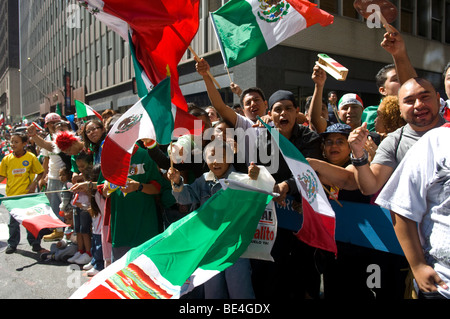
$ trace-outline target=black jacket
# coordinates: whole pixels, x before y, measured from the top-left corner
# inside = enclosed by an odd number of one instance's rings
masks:
[[[302,125],[295,125],[290,140],[298,150],[302,153],[305,158],[314,158],[323,160],[322,149],[321,150],[322,139],[318,133]],[[290,189],[288,194],[294,196],[297,200],[301,199],[301,196],[299,192],[294,178],[290,169],[284,159],[278,147],[276,146],[277,153],[273,154],[272,153],[272,140],[269,132],[268,134],[261,134],[260,138],[265,140],[267,143],[258,143],[258,147],[266,148],[258,151],[258,159],[262,151],[273,156],[278,156],[279,165],[278,166],[278,170],[272,174],[277,184],[286,181],[288,184]],[[268,166],[270,164],[258,162],[258,164]]]

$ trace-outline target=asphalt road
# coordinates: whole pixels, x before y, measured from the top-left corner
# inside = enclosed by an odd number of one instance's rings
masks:
[[[67,299],[85,282],[89,280],[84,271],[77,265],[72,265],[56,261],[46,262],[41,261],[38,254],[32,251],[31,247],[26,240],[26,229],[21,225],[21,241],[15,253],[11,254],[6,254],[7,240],[9,236],[8,224],[10,216],[4,205],[0,205],[0,299]],[[55,242],[46,242],[42,241],[41,245],[43,248],[50,249],[50,245]],[[5,184],[0,184],[0,193],[5,195]]]

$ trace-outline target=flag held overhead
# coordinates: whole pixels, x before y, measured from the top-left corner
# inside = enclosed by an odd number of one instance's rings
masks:
[[[333,16],[324,11],[319,9],[316,5],[306,0],[287,0],[273,1],[269,5],[269,1],[249,0],[231,0],[214,12],[210,13],[211,19],[221,50],[224,61],[227,67],[232,67],[251,59],[275,46],[300,31],[318,23],[323,26],[333,23]]]
[[[102,117],[100,114],[87,104],[81,101],[77,100],[75,100],[75,103],[77,118],[82,118],[91,116],[95,116],[101,121],[102,121]]]
[[[322,53],[318,54],[318,60],[316,64],[325,71],[339,81],[345,81],[347,77],[348,73],[348,69],[343,66],[335,60],[330,57],[326,54]]]
[[[131,29],[131,40],[135,49],[135,56],[153,85],[157,85],[161,81],[166,78],[166,66],[169,65],[172,85],[172,103],[186,112],[188,107],[178,83],[178,64],[185,53],[188,45],[197,33],[199,24],[199,6],[200,0],[173,0],[169,1],[155,0],[150,1],[146,0],[123,1],[111,0],[78,0],[82,6],[119,34],[125,41],[129,41],[129,33]]]
[[[104,178],[111,183],[120,186],[126,186],[131,157],[133,153],[137,141],[145,138],[155,140],[160,144],[170,144],[174,123],[171,108],[170,78],[166,78],[151,90],[146,96],[141,99],[118,119],[110,130],[104,141],[101,157],[101,167]]]

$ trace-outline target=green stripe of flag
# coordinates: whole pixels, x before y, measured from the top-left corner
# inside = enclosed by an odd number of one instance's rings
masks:
[[[286,138],[282,135],[281,135],[277,129],[272,128],[268,125],[262,121],[260,117],[258,117],[258,119],[268,130],[272,136],[277,142],[278,145],[284,156],[289,158],[293,160],[301,162],[309,166],[308,162],[301,152]]]
[[[170,77],[167,77],[151,90],[151,93],[146,95],[141,101],[143,108],[145,109],[153,123],[158,143],[165,145],[169,144],[171,141],[171,136],[174,129],[174,122],[171,111],[171,86]]]
[[[248,60],[268,50],[268,48],[255,16],[252,11],[252,7],[247,1],[237,0],[231,0],[214,13],[211,12],[211,18],[216,32],[219,36],[217,38],[222,49],[225,61],[228,67],[232,67]]]
[[[262,213],[272,197],[263,193],[229,189],[220,190],[198,209],[182,219],[174,223],[163,233],[155,237],[146,243],[129,251],[126,264],[128,264],[143,254],[152,260],[157,267],[161,275],[173,285],[183,286],[187,278],[197,269],[222,271],[233,264],[245,251],[253,238],[254,233]]]
[[[26,196],[29,194],[24,194],[24,197],[10,198],[9,200],[7,197],[2,200],[0,197],[0,203],[4,204],[4,205],[9,212],[13,209],[18,208],[26,208],[42,204],[46,204],[49,205],[49,203],[48,199],[46,195],[42,193],[35,193],[37,194]]]
[[[144,69],[138,61],[136,57],[134,43],[133,45],[132,39],[130,33],[129,35],[129,40],[130,50],[132,57],[135,74],[136,83],[138,96],[141,98],[148,94],[151,89],[153,86],[152,84],[145,73]]]

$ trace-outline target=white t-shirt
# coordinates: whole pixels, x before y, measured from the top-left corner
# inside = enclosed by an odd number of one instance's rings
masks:
[[[59,171],[65,164],[61,157],[62,156],[57,155],[61,152],[60,150],[52,140],[51,139],[49,134],[44,140],[52,142],[53,146],[53,151],[49,151],[43,148],[41,150],[41,154],[45,157],[49,157],[48,170],[48,178],[51,179],[55,179],[59,180]]]
[[[245,162],[247,166],[252,162],[256,163],[258,159],[257,156],[257,139],[260,132],[260,128],[253,128],[253,124],[258,124],[245,117],[237,113],[237,118],[235,126],[235,132],[234,132],[237,137],[238,157],[237,159],[240,163]]]
[[[450,128],[437,128],[430,131],[415,143],[393,174],[376,200],[377,204],[418,223],[420,239],[427,263],[432,266],[446,284],[450,286],[450,142]]]

